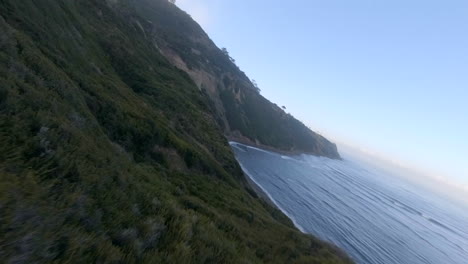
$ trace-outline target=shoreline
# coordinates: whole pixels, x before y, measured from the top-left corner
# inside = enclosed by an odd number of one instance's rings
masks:
[[[230,136],[226,136],[228,142],[232,142],[237,143],[248,146],[257,148],[268,151],[274,152],[280,154],[294,156],[298,156],[304,154],[318,156],[315,154],[302,151],[290,151],[278,149],[274,147],[269,146],[254,142],[253,141],[249,139],[244,137]]]
[[[257,141],[258,142],[255,142],[248,138],[243,136],[225,134],[225,138],[230,142],[234,142],[253,147],[268,151],[274,152],[278,154],[286,155],[291,156],[299,156],[304,154],[307,155],[315,156],[319,157],[323,157],[336,160],[343,160],[337,149],[337,155],[339,156],[333,157],[308,151],[294,150],[285,150],[270,146],[262,144]]]
[[[294,217],[292,216],[282,208],[277,203],[269,193],[258,183],[255,180],[250,174],[249,171],[236,159],[242,170],[247,182],[252,189],[258,196],[261,199],[271,206],[282,212],[285,216],[289,218],[295,227],[301,232],[305,234],[308,234],[303,227],[299,225]],[[229,140],[229,144],[233,147],[231,143],[244,145],[246,145],[242,143]],[[256,146],[249,146],[252,147],[259,148]],[[269,151],[268,149],[264,151]]]
[[[273,201],[263,189],[255,182],[253,180],[244,170],[245,169],[242,169],[246,179],[249,186],[257,195],[257,196],[271,206],[279,210],[281,210]]]
[[[249,186],[257,195],[257,196],[271,206],[281,211],[282,211],[275,203],[272,198],[268,195],[266,191],[264,191],[262,187],[252,179],[248,172],[242,165],[238,159],[236,158],[237,163],[238,163],[241,168],[247,182]],[[233,138],[228,137],[228,142],[232,149],[232,143],[244,145],[257,148],[262,149],[260,146],[251,144],[246,144],[233,139]],[[271,150],[266,150],[269,151]]]
[[[271,206],[275,208],[285,215],[300,232],[304,234],[308,235],[317,240],[327,245],[331,248],[335,250],[335,253],[345,259],[350,263],[354,263],[350,256],[341,248],[334,244],[330,242],[323,240],[312,234],[308,232],[301,226],[297,223],[296,219],[283,209],[279,206],[269,193],[258,183],[255,180],[250,174],[249,172],[241,163],[236,157],[237,162],[241,168],[247,182],[249,186],[257,195],[261,199]],[[243,145],[260,149],[266,151],[271,151],[272,150],[263,149],[259,145],[245,144],[228,138],[229,145],[233,148],[234,147],[232,143],[237,144]],[[283,154],[277,152],[277,154]],[[275,152],[274,149],[272,152]]]

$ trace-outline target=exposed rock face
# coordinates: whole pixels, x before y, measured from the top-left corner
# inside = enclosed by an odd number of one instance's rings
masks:
[[[226,52],[219,49],[197,23],[181,10],[173,6],[170,12],[156,14],[147,12],[149,5],[157,8],[165,3],[146,0],[139,0],[140,6],[138,12],[150,22],[148,30],[152,31],[152,38],[162,54],[174,65],[188,74],[199,88],[209,96],[216,112],[217,120],[227,137],[233,139],[241,139],[245,143],[296,153],[306,153],[340,159],[336,145],[309,129],[299,121],[287,113],[280,107],[264,98],[257,90],[245,73],[240,70]],[[168,26],[167,21],[176,19],[179,23]]]
[[[285,215],[258,198],[248,184],[225,137],[228,133],[244,135],[265,143],[261,129],[255,133],[238,129],[236,119],[253,124],[250,112],[243,105],[252,98],[247,80],[223,53],[218,50],[190,18],[166,0],[1,0],[0,5],[0,254],[4,263],[330,263],[350,263],[339,251],[313,237],[299,232]],[[242,111],[239,116],[229,107],[232,100]]]

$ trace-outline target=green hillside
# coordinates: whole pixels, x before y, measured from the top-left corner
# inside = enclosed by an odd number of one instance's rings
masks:
[[[180,25],[199,28],[188,16],[160,16],[160,20],[149,20],[150,15],[181,13],[176,7],[163,0],[149,2],[124,0],[0,0],[0,258],[7,263],[348,263],[347,258],[338,250],[310,236],[300,233],[284,215],[264,202],[249,188],[225,138],[233,125],[220,102],[213,99],[214,92],[199,88],[193,78],[185,71],[175,66],[161,50],[162,40],[168,42],[179,37],[170,28]],[[274,136],[265,136],[264,144],[275,141]],[[220,67],[234,67],[220,59]],[[263,129],[251,129],[255,133],[262,133]],[[161,27],[169,30],[161,35]],[[243,116],[252,110],[244,109]]]
[[[224,134],[235,139],[239,139],[244,142],[273,148],[279,150],[314,154],[339,159],[336,145],[312,131],[281,108],[261,96],[257,88],[244,73],[235,65],[234,61],[227,52],[220,49],[215,45],[197,23],[192,20],[187,14],[173,5],[168,5],[166,1],[142,0],[134,0],[135,11],[144,19],[133,18],[129,19],[141,29],[147,38],[154,42],[158,49],[167,59],[179,68],[187,72],[196,83],[199,88],[208,94],[215,107],[218,124],[223,128]]]

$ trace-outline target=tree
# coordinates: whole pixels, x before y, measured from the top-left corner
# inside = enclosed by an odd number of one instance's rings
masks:
[[[221,50],[223,54],[227,57],[228,57],[228,58],[231,62],[235,64],[235,59],[232,58],[229,54],[228,50],[227,50],[224,46]]]
[[[261,92],[261,90],[258,86],[257,82],[253,79],[252,78],[251,82],[256,92],[259,93]]]

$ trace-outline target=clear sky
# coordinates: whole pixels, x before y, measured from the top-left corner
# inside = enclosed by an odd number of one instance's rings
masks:
[[[211,0],[178,0],[177,4],[199,22],[219,47],[226,47],[241,69],[251,78],[256,80],[265,97],[279,105],[285,105],[288,111],[313,129],[338,142],[348,144],[394,161],[426,171],[464,185],[468,189],[468,1],[395,0],[239,0],[233,1]]]

